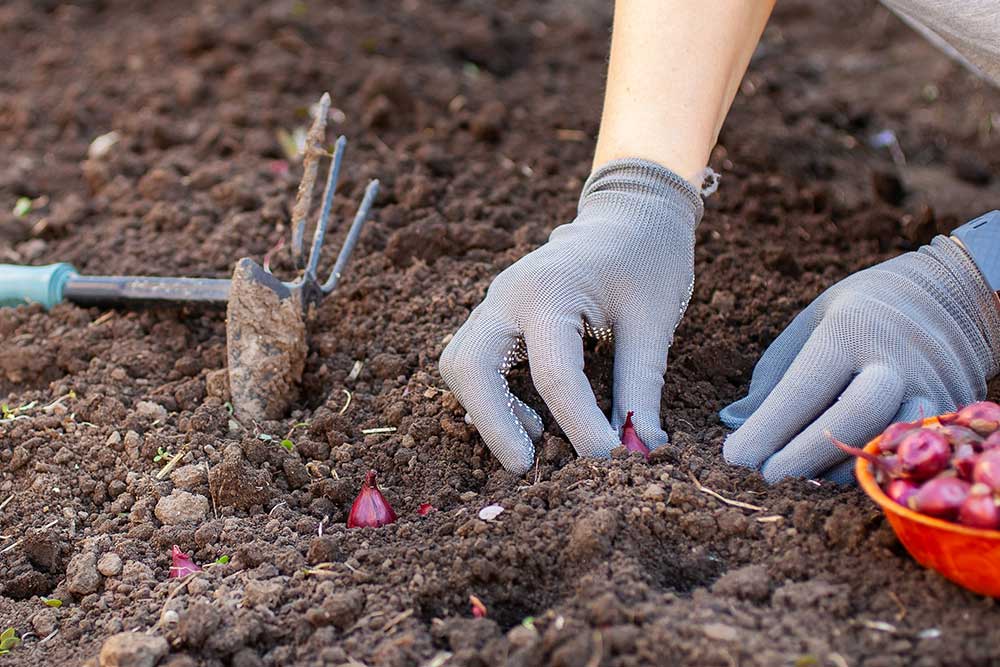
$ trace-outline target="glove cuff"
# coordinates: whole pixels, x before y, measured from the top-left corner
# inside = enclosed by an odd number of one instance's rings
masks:
[[[994,291],[1000,290],[1000,210],[994,210],[964,224],[951,232],[952,238],[957,239],[978,266],[987,282]]]
[[[969,254],[953,240],[944,236],[936,236],[924,250],[940,262],[949,275],[949,293],[961,304],[962,309],[973,322],[981,335],[972,341],[979,350],[981,359],[987,364],[986,379],[990,379],[1000,371],[1000,311],[997,304],[997,297],[979,267]]]
[[[670,217],[690,222],[692,232],[702,218],[704,207],[702,199],[697,189],[688,181],[669,169],[652,161],[636,158],[625,158],[608,162],[594,170],[584,185],[578,204],[578,214],[582,214],[584,209],[604,203],[613,206],[627,215],[630,208],[638,218],[647,217],[650,212],[668,206],[677,214]]]

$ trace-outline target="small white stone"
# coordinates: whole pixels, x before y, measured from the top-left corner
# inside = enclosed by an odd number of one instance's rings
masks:
[[[91,143],[88,149],[88,157],[92,159],[99,159],[107,155],[110,150],[119,140],[121,135],[116,131],[112,131],[95,138]]]
[[[497,504],[492,504],[481,509],[478,515],[481,520],[488,521],[493,521],[504,511],[503,507]]]

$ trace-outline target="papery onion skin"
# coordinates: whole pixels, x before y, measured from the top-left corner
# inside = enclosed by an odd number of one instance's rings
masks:
[[[954,414],[938,417],[942,424],[956,424],[967,427],[982,435],[987,435],[1000,428],[1000,405],[989,401],[980,401],[963,407]]]
[[[959,509],[958,518],[959,523],[971,527],[995,530],[1000,527],[1000,510],[997,506],[992,490],[981,484],[975,484],[970,490],[969,494]]]
[[[984,452],[979,457],[973,469],[972,478],[975,483],[983,484],[991,490],[995,492],[1000,491],[1000,449],[991,449]]]
[[[169,578],[183,578],[191,574],[203,570],[188,555],[181,551],[177,545],[173,545],[171,551],[172,564],[170,569]]]
[[[918,429],[907,434],[901,441],[897,450],[900,465],[905,476],[918,480],[930,479],[947,468],[951,457],[951,448],[947,441],[939,432],[929,429]]]
[[[973,446],[977,451],[982,449],[984,438],[970,428],[954,424],[936,427],[934,430],[944,436],[947,441],[954,447],[959,447],[965,444]]]
[[[917,492],[908,501],[910,508],[920,513],[939,518],[951,520],[955,519],[963,502],[968,498],[971,485],[967,482],[956,477],[942,476],[930,480],[923,484]]]
[[[889,482],[885,487],[885,492],[889,497],[900,505],[908,507],[909,499],[916,494],[919,489],[919,485],[910,480],[902,479],[896,479]]]
[[[985,439],[982,443],[982,449],[987,450],[996,448],[1000,447],[1000,431],[996,431],[985,438]]]
[[[968,481],[972,479],[975,466],[979,459],[980,455],[971,444],[964,443],[956,447],[954,455],[951,463],[960,478]]]
[[[921,427],[922,420],[918,420],[913,422],[901,422],[895,423],[886,428],[881,435],[879,441],[879,449],[882,454],[890,454],[895,452],[903,438],[913,430]]]

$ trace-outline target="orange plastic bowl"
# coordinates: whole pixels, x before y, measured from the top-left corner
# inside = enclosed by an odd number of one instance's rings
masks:
[[[855,472],[861,487],[883,510],[896,535],[913,558],[922,565],[932,569],[952,581],[974,592],[1000,598],[1000,531],[972,528],[920,514],[891,500],[877,483],[871,470],[871,464],[859,458],[856,463]],[[865,451],[876,454],[880,437],[866,444]],[[939,423],[936,417],[924,419],[924,425]]]

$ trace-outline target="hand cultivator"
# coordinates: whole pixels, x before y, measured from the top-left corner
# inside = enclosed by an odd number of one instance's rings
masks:
[[[329,155],[322,147],[330,105],[328,93],[320,99],[318,113],[307,135],[302,176],[292,214],[293,231],[291,249],[299,276],[293,281],[283,282],[248,257],[238,261],[231,279],[80,275],[73,266],[64,263],[35,267],[0,265],[0,305],[19,305],[36,301],[48,309],[65,299],[82,304],[126,305],[141,302],[193,302],[227,304],[227,340],[230,388],[236,416],[255,420],[282,418],[289,404],[296,398],[307,350],[305,320],[311,309],[336,288],[358,239],[378,190],[378,180],[370,181],[331,272],[322,282],[317,272],[346,144],[344,136],[337,140],[307,258],[305,251],[306,220],[310,211],[320,158]]]

